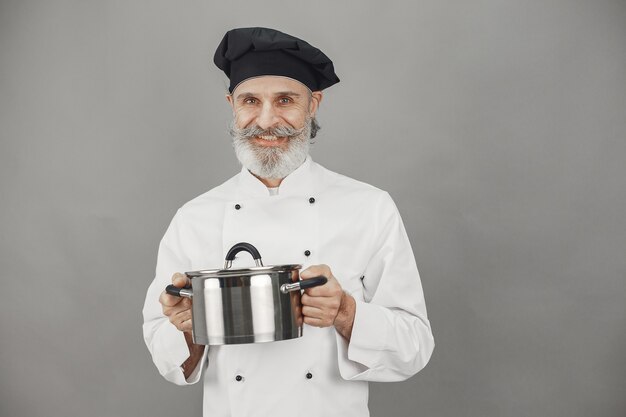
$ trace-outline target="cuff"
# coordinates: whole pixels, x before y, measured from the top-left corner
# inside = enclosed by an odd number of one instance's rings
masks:
[[[207,350],[206,347],[202,359],[188,380],[185,379],[181,366],[190,355],[190,353],[183,333],[170,323],[166,321],[159,331],[159,340],[161,343],[162,360],[157,365],[160,372],[166,379],[178,385],[191,385],[199,380],[201,373],[202,365],[206,359]]]
[[[378,356],[377,351],[381,351],[385,348],[386,332],[387,327],[385,324],[384,311],[381,315],[381,307],[358,300],[356,300],[356,311],[351,335],[351,339],[349,343],[337,332],[336,335],[338,350],[338,361],[340,373],[343,378],[347,380],[354,379],[361,379],[367,376],[375,367],[378,362]]]
[[[201,360],[198,363],[196,367],[190,375],[186,380],[189,385],[197,383],[200,379],[205,364],[207,359],[209,347],[205,345]],[[182,367],[181,370],[182,373]],[[184,372],[183,375],[184,377]]]

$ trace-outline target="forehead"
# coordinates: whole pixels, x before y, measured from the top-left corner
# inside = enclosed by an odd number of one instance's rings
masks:
[[[265,95],[270,96],[286,92],[292,92],[304,97],[308,96],[310,92],[306,86],[300,82],[290,78],[279,76],[258,76],[260,77],[251,78],[244,81],[239,84],[232,93],[233,97],[237,97],[242,94]]]

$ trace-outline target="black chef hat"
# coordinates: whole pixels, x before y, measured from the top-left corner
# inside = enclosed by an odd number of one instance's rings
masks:
[[[305,41],[273,29],[258,27],[252,28],[239,28],[228,31],[223,38],[214,55],[214,62],[230,79],[229,91],[232,93],[236,86],[243,81],[249,78],[265,75],[285,76],[299,81],[305,85],[312,91],[319,91],[338,83],[339,79],[335,73],[332,61],[322,52]]]

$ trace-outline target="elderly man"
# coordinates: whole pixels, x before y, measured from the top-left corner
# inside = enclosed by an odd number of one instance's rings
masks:
[[[183,386],[204,380],[204,416],[368,416],[368,381],[400,381],[412,376],[427,364],[434,346],[418,272],[409,242],[398,211],[387,192],[330,171],[312,161],[308,153],[309,142],[319,127],[314,117],[322,101],[322,90],[338,82],[331,60],[318,49],[301,40],[275,30],[263,28],[245,28],[228,31],[215,53],[214,62],[231,79],[227,98],[234,116],[231,133],[236,154],[242,165],[241,172],[223,184],[190,201],[178,210],[160,244],[155,278],[148,290],[144,308],[144,338],[159,372],[169,381]],[[322,275],[328,279],[327,284],[306,290],[301,298],[304,321],[303,337],[266,343],[205,346],[192,343],[191,300],[166,294],[163,290],[170,281],[179,288],[189,284],[182,272],[219,266],[231,245],[243,241],[255,244],[267,265],[303,263],[302,280]],[[250,259],[236,259],[242,267]]]

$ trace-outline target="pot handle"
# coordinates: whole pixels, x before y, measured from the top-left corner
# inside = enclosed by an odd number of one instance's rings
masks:
[[[192,298],[193,297],[193,293],[191,289],[191,287],[185,287],[181,288],[177,287],[172,284],[170,284],[165,289],[166,293],[172,295],[180,297]]]
[[[281,285],[280,290],[282,293],[286,293],[294,291],[301,290],[318,286],[323,285],[327,282],[327,278],[323,276],[318,276],[310,279],[302,280],[289,284],[285,284]]]
[[[237,254],[242,251],[248,252],[253,258],[257,267],[262,267],[263,265],[259,251],[251,244],[245,242],[241,242],[234,245],[228,252],[225,258],[225,264],[224,269],[228,269],[232,266],[232,262]]]

